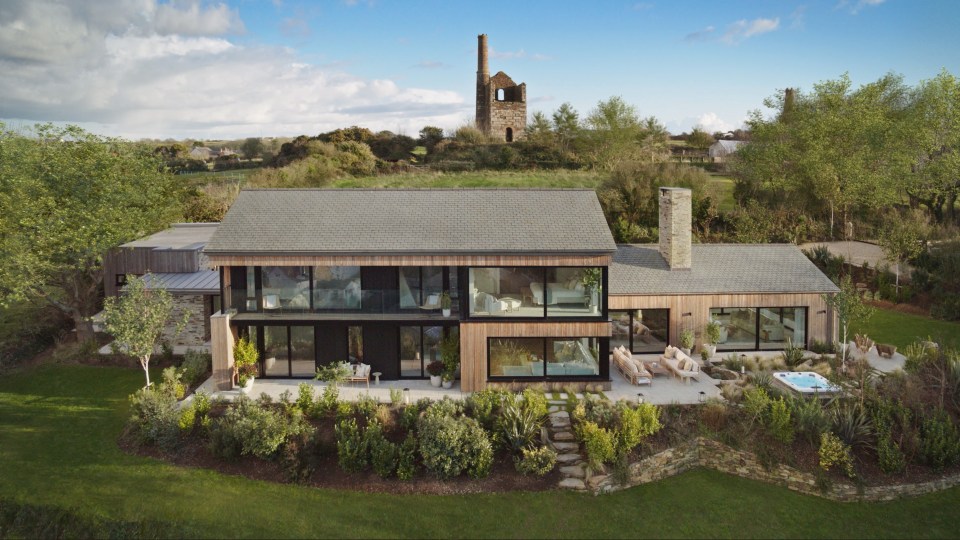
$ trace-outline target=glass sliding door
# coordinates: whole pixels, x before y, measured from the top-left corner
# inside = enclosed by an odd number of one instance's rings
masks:
[[[291,377],[312,377],[316,372],[316,358],[314,338],[314,326],[290,326]]]
[[[263,353],[262,357],[263,371],[264,376],[269,377],[290,377],[288,337],[288,327],[284,326],[263,326]]]
[[[361,326],[348,326],[348,355],[350,363],[354,363],[363,362],[363,334]]]
[[[781,350],[786,348],[790,342],[795,346],[806,347],[806,308],[760,308],[760,316],[759,349],[764,350]]]
[[[318,311],[335,310],[359,310],[361,305],[361,271],[359,266],[315,266],[313,270],[313,309]]]
[[[662,352],[669,342],[669,309],[638,309],[629,311],[611,311],[609,317],[612,324],[612,331],[610,344],[611,349],[622,345],[634,353],[643,353]]]
[[[425,376],[424,370],[424,364],[422,360],[422,351],[421,328],[418,326],[402,326],[399,328],[400,350],[400,376],[403,378],[420,378]]]
[[[631,312],[627,311],[610,311],[609,315],[612,325],[612,330],[610,342],[611,350],[622,346],[628,350],[631,350]]]
[[[790,343],[799,347],[805,347],[807,339],[807,307],[788,307],[728,308],[710,308],[711,319],[720,323],[721,329],[718,350],[782,350]]]

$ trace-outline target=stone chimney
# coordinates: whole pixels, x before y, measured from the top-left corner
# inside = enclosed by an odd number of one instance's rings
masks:
[[[683,188],[662,187],[659,194],[659,252],[672,270],[690,270],[692,262],[691,250],[692,236],[692,195],[691,190]]]

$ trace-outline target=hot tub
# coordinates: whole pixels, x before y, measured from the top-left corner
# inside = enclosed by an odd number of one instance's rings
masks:
[[[772,373],[775,379],[790,389],[801,394],[832,393],[839,391],[839,388],[824,377],[817,373],[816,372],[778,372]]]

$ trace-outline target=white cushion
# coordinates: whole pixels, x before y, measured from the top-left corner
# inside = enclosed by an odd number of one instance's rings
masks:
[[[668,345],[665,349],[664,355],[662,355],[666,358],[671,359],[669,358],[674,358],[679,351],[678,350],[678,349]]]

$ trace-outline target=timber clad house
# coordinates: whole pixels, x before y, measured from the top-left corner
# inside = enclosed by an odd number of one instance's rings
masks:
[[[462,391],[539,382],[556,387],[611,384],[610,350],[622,344],[636,353],[661,352],[667,344],[676,344],[683,328],[700,333],[711,318],[723,326],[718,350],[768,350],[834,339],[834,315],[820,295],[838,290],[794,245],[691,245],[690,191],[664,187],[660,193],[660,245],[615,245],[594,190],[523,189],[274,189],[242,191],[202,251],[218,274],[222,309],[209,318],[214,383],[221,390],[232,385],[232,347],[239,337],[249,338],[260,351],[260,378],[312,378],[319,366],[344,360],[365,362],[385,379],[426,379],[428,363],[439,359],[439,343],[446,335],[460,336]],[[440,309],[449,296],[450,312]]]

